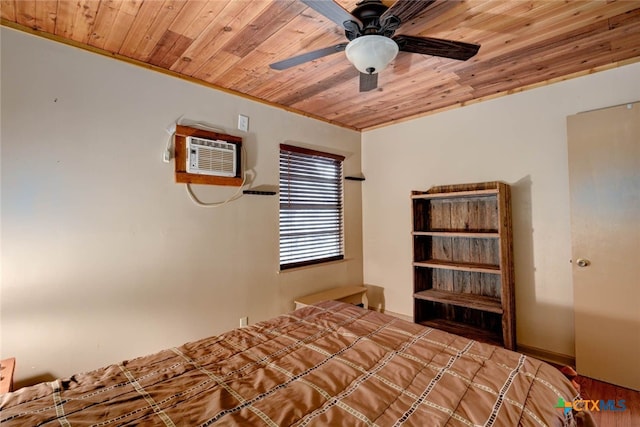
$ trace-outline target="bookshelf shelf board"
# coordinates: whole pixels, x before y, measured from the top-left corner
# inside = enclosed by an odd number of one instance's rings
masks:
[[[452,270],[485,273],[501,275],[501,270],[499,266],[483,264],[462,262],[445,261],[429,259],[412,263],[416,267],[436,268]]]
[[[497,231],[478,231],[456,230],[447,231],[441,230],[434,230],[432,231],[416,231],[412,233],[415,236],[422,236],[445,237],[457,237],[480,238],[499,238],[500,236]]]
[[[429,193],[412,195],[412,199],[436,199],[459,198],[467,198],[490,197],[495,197],[498,191],[494,189],[489,189],[485,190],[463,191],[453,192],[433,193]]]
[[[416,292],[414,298],[444,303],[501,314],[503,313],[503,310],[500,298],[491,297],[467,293],[458,293],[432,289]]]
[[[457,322],[445,319],[431,319],[417,322],[422,325],[458,335],[462,335],[477,341],[488,343],[499,346],[503,346],[502,341],[500,336],[488,330],[471,326],[465,323]]]

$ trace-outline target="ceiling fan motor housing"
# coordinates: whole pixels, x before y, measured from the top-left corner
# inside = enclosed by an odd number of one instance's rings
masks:
[[[392,37],[395,31],[400,26],[400,20],[396,17],[392,15],[388,17],[381,23],[380,18],[388,8],[383,4],[381,0],[363,0],[357,4],[356,8],[350,13],[362,23],[361,27],[358,22],[352,21],[348,21],[344,22],[345,34],[349,40],[353,40],[358,37],[365,35],[379,35],[387,37]]]
[[[389,9],[379,0],[363,0],[357,4],[355,9],[351,13],[362,25],[355,21],[345,21],[344,26],[346,36],[350,41],[346,48],[346,55],[350,62],[362,73],[370,75],[375,74],[383,69],[395,58],[399,49],[397,45],[391,38],[395,30],[401,22],[394,15],[384,20],[384,24],[390,24],[390,26],[381,25],[380,17]]]

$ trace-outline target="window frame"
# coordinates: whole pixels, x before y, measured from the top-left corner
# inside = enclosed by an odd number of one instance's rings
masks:
[[[344,241],[344,175],[343,170],[345,157],[340,155],[286,144],[280,144],[279,158],[279,263],[281,271],[305,266],[321,264],[344,259],[345,246]],[[307,212],[311,212],[317,215],[314,219],[321,222],[326,228],[320,234],[309,229],[303,230],[299,237],[305,237],[311,239],[321,236],[326,239],[323,246],[330,255],[321,256],[322,250],[315,254],[310,254],[311,258],[294,261],[290,258],[306,258],[298,254],[283,257],[283,250],[290,252],[297,249],[296,244],[291,241],[291,234],[283,233],[283,215],[290,214],[297,209],[291,208],[291,200],[301,195],[302,191],[293,191],[291,186],[310,184],[303,178],[294,181],[289,173],[287,178],[283,172],[290,171],[291,163],[287,166],[283,163],[288,159],[290,163],[293,158],[295,163],[317,160],[317,164],[309,166],[309,172],[314,168],[325,168],[332,164],[336,166],[336,173],[335,178],[328,177],[322,180],[326,187],[322,187],[320,195],[327,191],[329,202],[325,207],[321,207],[316,203],[314,207],[306,208]],[[305,226],[301,221],[293,225],[295,220],[291,215],[284,220],[290,224],[286,228]],[[330,217],[333,213],[339,217],[335,219],[322,220],[322,215]],[[329,188],[334,184],[337,190],[332,193]],[[298,163],[294,168],[305,167]],[[331,244],[332,236],[335,244]],[[311,206],[315,203],[306,203]],[[336,202],[332,206],[331,201]]]

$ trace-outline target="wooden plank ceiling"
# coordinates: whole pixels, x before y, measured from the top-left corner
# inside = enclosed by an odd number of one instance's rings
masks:
[[[150,65],[159,70],[342,126],[359,130],[369,129],[568,77],[579,75],[640,60],[640,1],[492,0],[437,1],[412,21],[403,23],[396,34],[442,38],[480,44],[480,52],[467,62],[401,52],[390,66],[380,74],[378,89],[360,94],[358,87],[358,73],[341,52],[282,71],[271,70],[269,64],[295,55],[346,41],[343,28],[296,0],[1,0],[2,24],[132,62]],[[336,0],[344,9],[353,10],[357,0]],[[395,1],[384,1],[389,7]]]

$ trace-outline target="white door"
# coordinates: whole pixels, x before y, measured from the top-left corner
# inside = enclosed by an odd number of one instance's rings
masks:
[[[576,369],[579,374],[640,391],[640,369],[637,364],[640,359],[640,102],[568,116],[568,146],[571,204],[572,260],[574,295]]]

